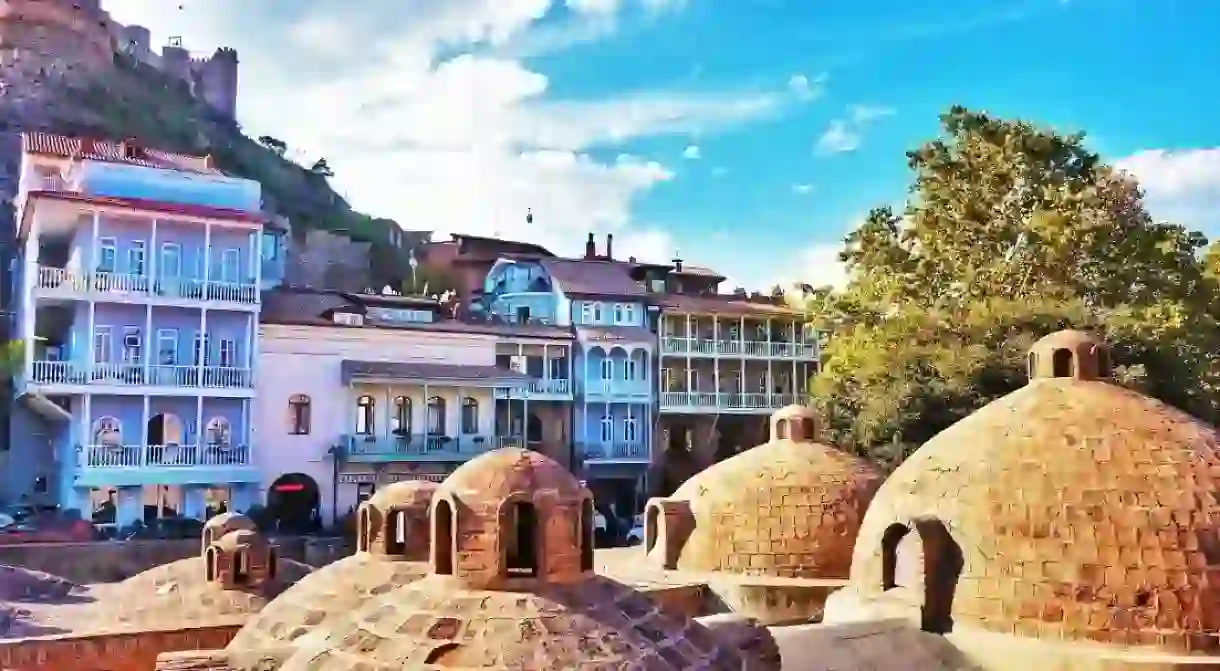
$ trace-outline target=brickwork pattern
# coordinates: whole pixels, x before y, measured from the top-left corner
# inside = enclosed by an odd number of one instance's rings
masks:
[[[529,669],[533,671],[566,671],[595,668],[676,670],[681,669],[770,669],[745,658],[702,625],[664,612],[645,596],[621,584],[598,577],[577,583],[541,586],[529,592],[502,592],[457,590],[442,576],[432,576],[370,602],[359,611],[330,629],[325,638],[307,643],[281,667],[280,671],[348,671],[361,668],[432,669]]]
[[[0,642],[0,668],[9,671],[147,671],[155,667],[158,655],[165,652],[188,650],[223,648],[232,638],[240,626],[235,624],[189,628],[161,628],[138,631],[78,636],[68,636]]]
[[[879,598],[887,580],[883,544],[885,533],[940,522],[961,554],[961,568],[951,603],[952,622],[991,631],[1058,640],[1090,640],[1127,645],[1149,645],[1175,651],[1220,652],[1220,442],[1214,429],[1159,402],[1104,381],[1069,378],[1039,379],[955,424],[919,449],[888,479],[873,502],[858,538],[852,570],[852,589],[861,599]],[[925,543],[920,551],[926,566],[945,565],[946,556]]]
[[[370,499],[362,503],[357,513],[357,549],[386,557],[394,555],[409,560],[427,562],[430,545],[430,507],[433,495],[439,484],[423,480],[414,480],[395,483],[377,490]],[[402,547],[397,547],[399,538],[403,539]]]
[[[705,470],[684,483],[669,500],[686,501],[693,524],[685,538],[667,538],[682,545],[674,569],[694,572],[725,571],[739,574],[793,578],[846,578],[849,573],[854,541],[868,505],[881,484],[881,475],[866,462],[827,445],[789,440],[777,440],[745,451]],[[666,549],[658,544],[649,551],[655,562]]]

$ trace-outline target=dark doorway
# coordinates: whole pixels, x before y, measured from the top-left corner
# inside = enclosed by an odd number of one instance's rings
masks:
[[[530,412],[527,417],[526,428],[526,437],[528,442],[533,443],[537,443],[542,442],[543,438],[542,423],[540,419],[536,413]]]
[[[536,577],[538,569],[538,560],[536,552],[536,531],[537,521],[536,510],[531,502],[515,502],[509,506],[507,523],[504,530],[507,534],[507,544],[506,569],[510,576],[523,577]]]
[[[957,583],[964,564],[962,551],[942,521],[934,519],[920,519],[913,522],[914,534],[910,526],[895,523],[885,530],[882,540],[882,589],[908,588],[921,598],[921,629],[933,633],[948,633],[953,629],[952,608]]]
[[[148,441],[149,445],[178,445],[182,443],[183,435],[182,421],[175,415],[171,413],[158,413],[150,418],[147,425]]]
[[[281,475],[271,486],[268,493],[267,516],[275,524],[275,530],[285,533],[304,534],[316,532],[320,526],[320,497],[318,485],[310,476],[298,473]]]

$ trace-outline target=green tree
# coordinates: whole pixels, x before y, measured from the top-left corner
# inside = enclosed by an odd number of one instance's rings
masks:
[[[815,400],[827,416],[834,440],[890,465],[952,423],[1025,382],[1024,352],[1035,339],[1056,329],[1072,327],[1102,332],[1114,347],[1119,380],[1212,422],[1220,417],[1220,325],[1216,320],[1220,248],[1199,257],[1206,238],[1177,225],[1152,222],[1137,183],[1085,148],[1082,135],[1068,135],[955,107],[942,117],[944,135],[907,154],[914,177],[907,206],[900,216],[889,208],[875,208],[860,227],[845,239],[842,255],[851,277],[844,292],[807,291],[805,305],[819,327],[832,334],[824,351],[823,369],[811,385]]]

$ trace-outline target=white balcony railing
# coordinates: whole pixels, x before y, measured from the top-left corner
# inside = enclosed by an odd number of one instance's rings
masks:
[[[649,395],[651,391],[651,384],[645,380],[615,380],[595,379],[586,381],[584,388],[586,395],[616,396],[630,396]]]
[[[251,305],[259,303],[259,287],[257,283],[250,283],[219,281],[204,281],[200,279],[172,277],[150,277],[145,275],[108,272],[75,272],[60,268],[39,266],[35,289],[45,294],[64,296],[133,295],[190,301],[213,301]]]
[[[52,385],[84,385],[88,384],[107,385],[175,387],[221,389],[248,389],[253,387],[252,370],[245,368],[206,366],[155,365],[151,366],[123,363],[95,363],[91,366],[69,361],[34,361],[32,367],[32,381],[37,384]]]
[[[251,464],[249,447],[244,445],[213,444],[199,445],[152,445],[102,444],[80,447],[80,467],[88,469],[210,467],[237,466],[247,466]]]
[[[796,403],[799,395],[787,393],[771,393],[705,392],[661,392],[660,404],[662,408],[695,408],[749,410],[772,410]]]
[[[670,355],[708,356],[734,356],[760,358],[814,360],[818,357],[817,345],[810,343],[771,342],[752,340],[718,340],[702,338],[663,337],[662,342],[662,353]]]
[[[567,396],[571,394],[571,381],[566,379],[535,379],[515,387],[498,388],[494,391],[496,398],[505,399],[522,399],[535,397],[556,396]]]
[[[650,456],[648,445],[641,441],[615,441],[611,442],[584,442],[579,445],[580,453],[585,461],[612,460],[648,460]]]

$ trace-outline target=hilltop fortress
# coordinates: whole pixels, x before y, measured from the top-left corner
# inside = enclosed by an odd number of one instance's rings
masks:
[[[194,58],[177,37],[172,39],[159,53],[151,46],[150,31],[143,26],[127,26],[114,21],[101,5],[101,0],[0,0],[0,98],[24,96],[20,85],[36,85],[52,80],[76,80],[102,73],[113,66],[115,55],[124,54],[186,82],[195,97],[226,118],[235,117],[237,95],[238,61],[236,50],[220,47],[208,58]]]

